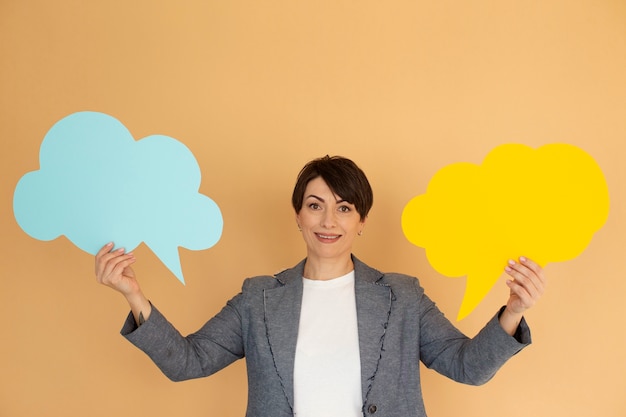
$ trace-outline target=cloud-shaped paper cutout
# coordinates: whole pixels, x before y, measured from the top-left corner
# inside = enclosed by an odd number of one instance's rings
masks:
[[[433,268],[443,275],[451,277],[467,276],[466,290],[457,319],[465,318],[478,305],[500,277],[507,260],[525,256],[544,266],[549,262],[565,261],[576,257],[588,246],[594,233],[605,224],[609,211],[609,196],[606,181],[597,163],[586,153],[577,147],[566,144],[549,144],[536,149],[520,144],[506,144],[493,149],[480,165],[469,163],[456,163],[445,167],[436,173],[429,183],[426,194],[415,197],[405,206],[402,216],[402,229],[409,242],[426,249],[426,255]]]
[[[151,249],[183,284],[184,280],[177,247],[198,250],[210,248],[220,239],[223,227],[221,211],[214,201],[198,192],[201,179],[199,166],[191,151],[179,141],[163,135],[152,135],[136,141],[125,126],[112,116],[97,112],[80,112],[69,115],[58,122],[47,133],[40,147],[40,169],[24,175],[16,186],[13,203],[15,217],[20,227],[33,238],[48,241],[64,235],[79,248],[93,255],[106,243],[113,240],[117,246],[131,251],[143,241]]]

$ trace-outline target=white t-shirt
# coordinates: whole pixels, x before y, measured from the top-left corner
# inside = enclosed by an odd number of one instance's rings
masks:
[[[362,416],[362,401],[360,360],[354,284],[354,270],[346,275],[335,279],[324,281],[303,278],[303,295],[294,369],[294,412],[296,417],[355,417]]]

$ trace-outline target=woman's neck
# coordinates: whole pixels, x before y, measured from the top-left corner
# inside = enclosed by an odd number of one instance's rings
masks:
[[[345,275],[354,269],[354,265],[351,256],[347,256],[339,259],[319,259],[308,257],[305,263],[303,273],[304,277],[313,280],[328,280],[340,277]]]

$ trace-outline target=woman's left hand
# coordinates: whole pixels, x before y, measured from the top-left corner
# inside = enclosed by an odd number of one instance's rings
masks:
[[[545,290],[546,282],[541,266],[529,259],[520,256],[519,263],[511,260],[505,269],[506,273],[513,279],[508,280],[507,284],[510,289],[510,295],[506,307],[509,313],[517,314],[521,314],[536,303],[543,294]]]

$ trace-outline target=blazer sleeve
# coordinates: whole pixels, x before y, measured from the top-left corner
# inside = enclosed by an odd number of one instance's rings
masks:
[[[173,381],[178,381],[208,376],[222,369],[238,359],[245,357],[242,336],[241,316],[239,311],[243,295],[240,293],[228,302],[221,311],[196,332],[184,337],[174,327],[154,305],[149,318],[138,328],[131,313],[129,315],[121,331],[122,335],[133,344],[147,354],[165,375]]]
[[[424,292],[417,283],[420,311],[420,354],[422,362],[428,367],[456,381],[473,385],[483,384],[490,380],[504,363],[514,355],[531,343],[530,331],[524,318],[520,324],[515,335],[511,336],[503,330],[499,323],[499,317],[504,307],[495,315],[475,337],[469,338],[457,329],[443,314]]]

